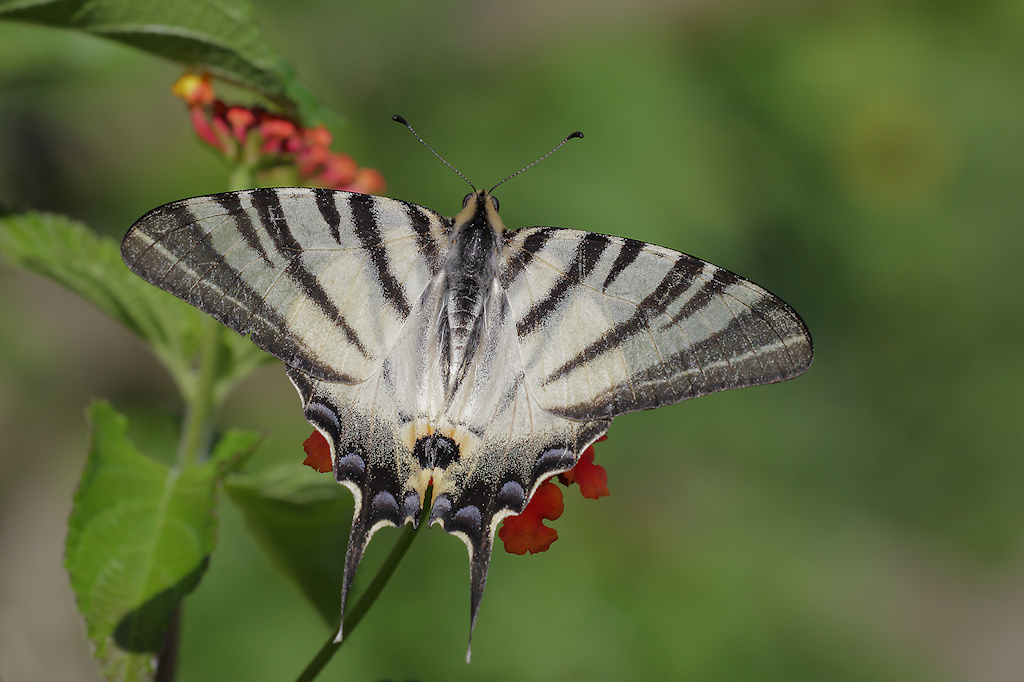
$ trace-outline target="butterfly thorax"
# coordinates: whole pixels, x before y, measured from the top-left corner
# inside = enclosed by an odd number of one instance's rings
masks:
[[[479,351],[481,341],[486,333],[486,312],[498,273],[498,254],[504,229],[493,201],[485,192],[480,191],[468,197],[464,208],[453,220],[450,250],[444,264],[444,283],[436,333],[436,337],[441,353],[442,372],[445,378],[445,395],[450,399],[466,379]]]

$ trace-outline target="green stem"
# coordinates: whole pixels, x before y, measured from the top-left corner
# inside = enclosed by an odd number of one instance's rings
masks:
[[[262,155],[260,148],[260,135],[247,135],[243,147],[239,149],[229,176],[229,191],[235,191],[254,188],[255,184],[255,172]]]
[[[213,393],[218,370],[218,359],[223,330],[222,325],[212,318],[205,318],[203,324],[200,351],[200,368],[190,395],[186,396],[187,410],[178,451],[178,465],[183,467],[195,464],[203,458],[208,445],[208,438],[215,405]]]
[[[255,182],[252,166],[242,161],[232,169],[229,176],[229,187],[231,191],[254,188]]]
[[[312,682],[348,638],[376,600],[413,542],[419,529],[427,524],[430,505],[425,503],[417,527],[406,527],[388,556],[369,585],[352,608],[348,610],[345,620],[345,641],[336,644],[332,633],[296,680],[296,682]],[[431,500],[431,492],[428,488],[425,500]]]

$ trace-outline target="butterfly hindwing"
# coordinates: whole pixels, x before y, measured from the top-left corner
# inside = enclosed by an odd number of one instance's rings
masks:
[[[180,297],[244,335],[288,365],[322,379],[346,382],[363,380],[375,370],[394,343],[416,299],[438,268],[436,253],[447,226],[445,220],[432,211],[397,200],[323,189],[284,188],[241,191],[178,201],[148,213],[131,228],[122,245],[122,255],[129,267],[148,281]]]
[[[688,255],[644,242],[566,229],[536,227],[512,232],[502,275],[515,316],[522,356],[527,359],[526,374],[544,408],[571,419],[591,419],[656,407],[716,391],[784,380],[803,372],[811,360],[810,338],[801,319],[787,304],[760,287],[728,271]]]
[[[322,381],[295,370],[288,371],[303,400],[305,414],[332,444],[336,478],[354,492],[355,509],[346,560],[342,604],[346,601],[353,575],[373,534],[382,527],[415,522],[422,504],[431,504],[429,520],[463,540],[469,551],[471,567],[471,625],[475,620],[485,583],[496,526],[507,515],[521,513],[538,486],[549,476],[573,467],[581,451],[608,429],[608,420],[581,421],[565,419],[539,407],[526,380],[510,306],[496,280],[481,315],[488,321],[469,377],[446,399],[442,399],[446,372],[437,338],[438,313],[448,292],[440,273],[413,307],[402,334],[378,371],[357,385]],[[433,500],[425,498],[428,485],[432,485]]]

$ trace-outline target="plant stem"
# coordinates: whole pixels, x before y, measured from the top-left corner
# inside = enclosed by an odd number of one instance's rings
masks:
[[[343,643],[348,640],[358,624],[376,600],[413,542],[420,527],[426,526],[430,507],[429,503],[425,503],[417,527],[407,526],[373,579],[352,608],[348,611],[345,621],[345,641],[336,644],[332,633],[314,657],[298,677],[295,682],[311,682],[340,648]],[[424,499],[431,500],[431,492],[429,488]]]
[[[190,395],[186,396],[187,410],[178,451],[178,465],[182,467],[198,463],[203,457],[208,444],[209,428],[215,406],[213,394],[218,368],[218,360],[223,330],[222,325],[213,318],[205,318],[203,323],[200,353],[200,368]]]
[[[199,463],[208,453],[211,429],[216,403],[213,396],[223,331],[222,325],[212,318],[206,318],[203,322],[199,356],[200,366],[190,391],[184,397],[187,403],[186,414],[179,443],[177,458],[177,467],[179,471]],[[154,682],[173,682],[177,667],[180,608],[180,603],[173,613],[161,650],[157,657],[157,672]]]
[[[245,162],[241,162],[233,167],[230,174],[228,183],[230,191],[234,191],[253,188],[255,181],[252,166]],[[250,135],[250,138],[255,139],[256,136]]]
[[[157,656],[156,670],[153,682],[173,682],[175,676],[177,664],[177,657],[179,646],[181,606],[180,605],[171,613],[169,626],[163,638],[161,648]]]

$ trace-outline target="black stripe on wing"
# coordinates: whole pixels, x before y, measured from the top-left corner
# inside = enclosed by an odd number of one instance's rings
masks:
[[[605,251],[612,242],[608,236],[588,232],[578,244],[572,261],[566,271],[556,279],[546,296],[535,302],[517,323],[517,334],[524,336],[536,330],[559,306],[562,300],[570,289],[586,279],[596,267]]]
[[[645,242],[624,238],[618,240],[620,245],[620,249],[611,267],[602,284],[602,290],[607,290],[623,271],[635,262],[643,250],[646,245]]]
[[[785,338],[772,324],[771,317],[779,311],[777,299],[766,297],[735,317],[727,327],[710,337],[667,356],[661,361],[631,375],[624,384],[610,387],[605,393],[585,402],[560,408],[557,413],[565,417],[583,419],[602,414],[612,416],[624,412],[651,408],[724,390],[787,380],[804,372],[809,365],[812,354],[809,335],[804,327],[803,336],[796,334]],[[768,337],[750,333],[759,322],[762,331],[769,329],[774,330]],[[769,346],[778,346],[785,349],[781,355]],[[622,397],[628,394],[633,398],[623,405]],[[678,377],[686,377],[686,382],[679,381]],[[666,378],[676,378],[668,383]]]
[[[533,260],[537,252],[541,249],[551,236],[558,232],[560,228],[522,228],[531,231],[525,238],[519,248],[515,252],[513,258],[503,270],[501,277],[501,284],[506,290],[510,285]],[[521,231],[517,231],[514,235]]]
[[[680,254],[652,293],[639,303],[636,312],[582,349],[541,381],[544,386],[563,379],[602,355],[627,345],[627,355],[639,352],[627,377],[594,393],[579,404],[558,407],[551,410],[566,418],[585,419],[650,408],[727,389],[777,382],[797,376],[807,369],[812,359],[811,339],[801,318],[780,299],[735,274],[684,254]],[[691,342],[686,328],[707,330]],[[627,343],[633,336],[647,336],[637,340],[638,346]]]
[[[336,204],[334,191],[323,188],[313,188],[312,191],[314,195],[318,209],[322,217],[327,224],[332,237],[340,246],[341,242],[340,226],[341,220],[341,216]]]
[[[354,329],[349,324],[328,293],[324,290],[315,274],[305,267],[300,256],[302,248],[292,234],[285,218],[278,191],[274,189],[257,189],[250,192],[250,200],[268,234],[281,255],[288,263],[284,270],[289,279],[301,289],[304,295],[318,307],[325,317],[342,330],[346,339],[365,358],[372,357]]]
[[[382,235],[374,210],[376,200],[369,195],[351,194],[349,201],[354,223],[354,233],[363,249],[367,254],[375,270],[378,283],[385,298],[403,317],[407,317],[412,309],[404,288],[392,271]]]
[[[584,348],[575,356],[545,378],[544,384],[551,383],[580,368],[598,356],[616,349],[621,343],[630,337],[646,330],[650,320],[662,314],[691,284],[695,275],[700,269],[702,262],[685,254],[679,254],[676,262],[651,293],[640,302],[635,313],[628,319],[617,324],[595,341]]]
[[[242,206],[240,192],[228,192],[210,197],[225,210],[227,216],[232,218],[236,229],[248,246],[258,254],[266,266],[272,267],[272,262],[261,241],[258,233],[249,215]],[[188,212],[188,200],[165,207],[167,209],[174,207]]]
[[[237,269],[229,265],[213,245],[210,234],[198,229],[195,215],[185,202],[177,202],[147,214],[130,230],[121,247],[123,260],[134,272],[156,286],[178,296],[242,335],[249,335],[256,344],[291,365],[318,376],[336,381],[349,382],[352,378],[319,362],[316,353],[285,332],[287,322],[274,307],[267,304],[262,293],[253,289]],[[215,199],[222,206],[233,203],[222,194]],[[266,254],[254,248],[255,258],[262,261]],[[241,238],[251,245],[243,233]]]
[[[441,264],[441,260],[439,252],[439,246],[434,235],[431,230],[431,214],[421,207],[414,204],[405,204],[407,216],[416,238],[416,242],[419,250],[430,267],[431,274],[436,274]]]
[[[286,220],[278,191],[269,187],[250,190],[250,202],[255,209],[262,225],[274,245],[284,259],[290,259],[300,252],[301,248],[292,235]]]
[[[711,279],[705,282],[675,314],[660,327],[663,330],[698,313],[707,306],[729,286],[743,280],[741,277],[730,271],[720,268],[716,268]]]

